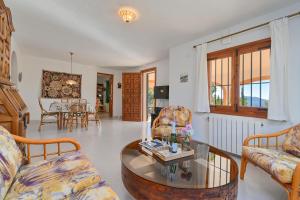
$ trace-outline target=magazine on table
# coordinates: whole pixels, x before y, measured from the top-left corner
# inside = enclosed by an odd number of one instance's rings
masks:
[[[161,141],[157,139],[150,141],[143,141],[139,143],[139,145],[151,151],[156,148],[162,147],[164,146],[162,142],[163,141]]]

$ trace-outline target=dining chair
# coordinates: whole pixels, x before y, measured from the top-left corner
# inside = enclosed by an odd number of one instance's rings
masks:
[[[59,114],[58,112],[54,112],[48,111],[46,109],[45,110],[41,101],[41,98],[38,98],[38,101],[41,112],[40,124],[38,130],[40,133],[42,125],[44,125],[50,123],[56,123],[58,128],[59,126]],[[54,121],[49,121],[46,119],[52,118],[50,117],[55,118],[56,118],[56,120]]]
[[[89,123],[89,121],[95,121],[96,123],[96,125],[100,125],[100,111],[99,107],[100,109],[99,104],[98,106],[96,102],[95,110],[91,111],[92,110],[87,111],[87,123]]]
[[[87,112],[84,105],[79,103],[74,103],[70,106],[69,110],[70,110],[67,117],[67,126],[70,133],[73,130],[74,120],[76,121],[76,128],[78,124],[78,118],[80,119],[81,123],[81,128],[87,128]]]
[[[79,102],[81,104],[84,106],[85,106],[86,111],[87,109],[87,99],[80,99]]]

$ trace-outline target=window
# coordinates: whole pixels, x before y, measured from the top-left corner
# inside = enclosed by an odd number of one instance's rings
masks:
[[[266,39],[247,44],[208,54],[208,70],[209,92],[211,112],[247,116],[260,117],[265,118],[267,115],[267,111],[269,99],[270,71],[270,51],[271,39]]]

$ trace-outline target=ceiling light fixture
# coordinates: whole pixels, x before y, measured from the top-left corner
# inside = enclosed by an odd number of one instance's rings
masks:
[[[125,23],[130,23],[136,20],[138,16],[138,15],[137,11],[133,8],[129,7],[122,7],[118,10],[120,11],[118,12],[120,17],[122,18]]]
[[[65,82],[69,85],[76,85],[77,83],[74,79],[73,81],[71,77],[70,79]],[[74,54],[73,52],[70,52],[71,62],[71,76],[72,74],[72,58]]]

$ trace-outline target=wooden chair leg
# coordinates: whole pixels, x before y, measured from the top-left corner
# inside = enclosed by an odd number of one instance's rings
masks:
[[[78,128],[78,113],[76,113],[76,128]]]
[[[299,200],[300,198],[300,164],[297,164],[296,168],[294,172],[292,181],[292,185],[291,189],[288,194],[288,199],[291,200]]]
[[[67,125],[68,127],[68,131],[71,132],[73,128],[73,116],[71,113],[69,117],[68,115]]]
[[[84,128],[87,128],[88,126],[87,113],[84,113],[82,116],[82,123]]]
[[[64,123],[64,127],[67,128],[68,124],[68,117],[69,117],[67,113],[65,113],[63,119]]]
[[[39,126],[38,131],[40,132],[41,131],[41,127],[43,122],[43,115],[41,115],[40,123]]]
[[[299,200],[298,191],[296,190],[297,191],[293,190],[289,192],[288,195],[288,200]]]
[[[84,119],[82,115],[80,119],[81,123],[81,127],[82,129],[85,125],[84,124]]]
[[[61,122],[60,121],[60,115],[58,114],[56,115],[57,119],[57,128],[61,127],[60,126],[60,123],[63,123]]]
[[[247,158],[243,155],[242,154],[241,163],[240,178],[242,180],[244,180],[244,176],[246,171],[247,163],[248,163]]]
[[[64,113],[62,119],[62,120],[61,124],[62,122],[62,128],[65,128],[66,126],[66,117]]]

